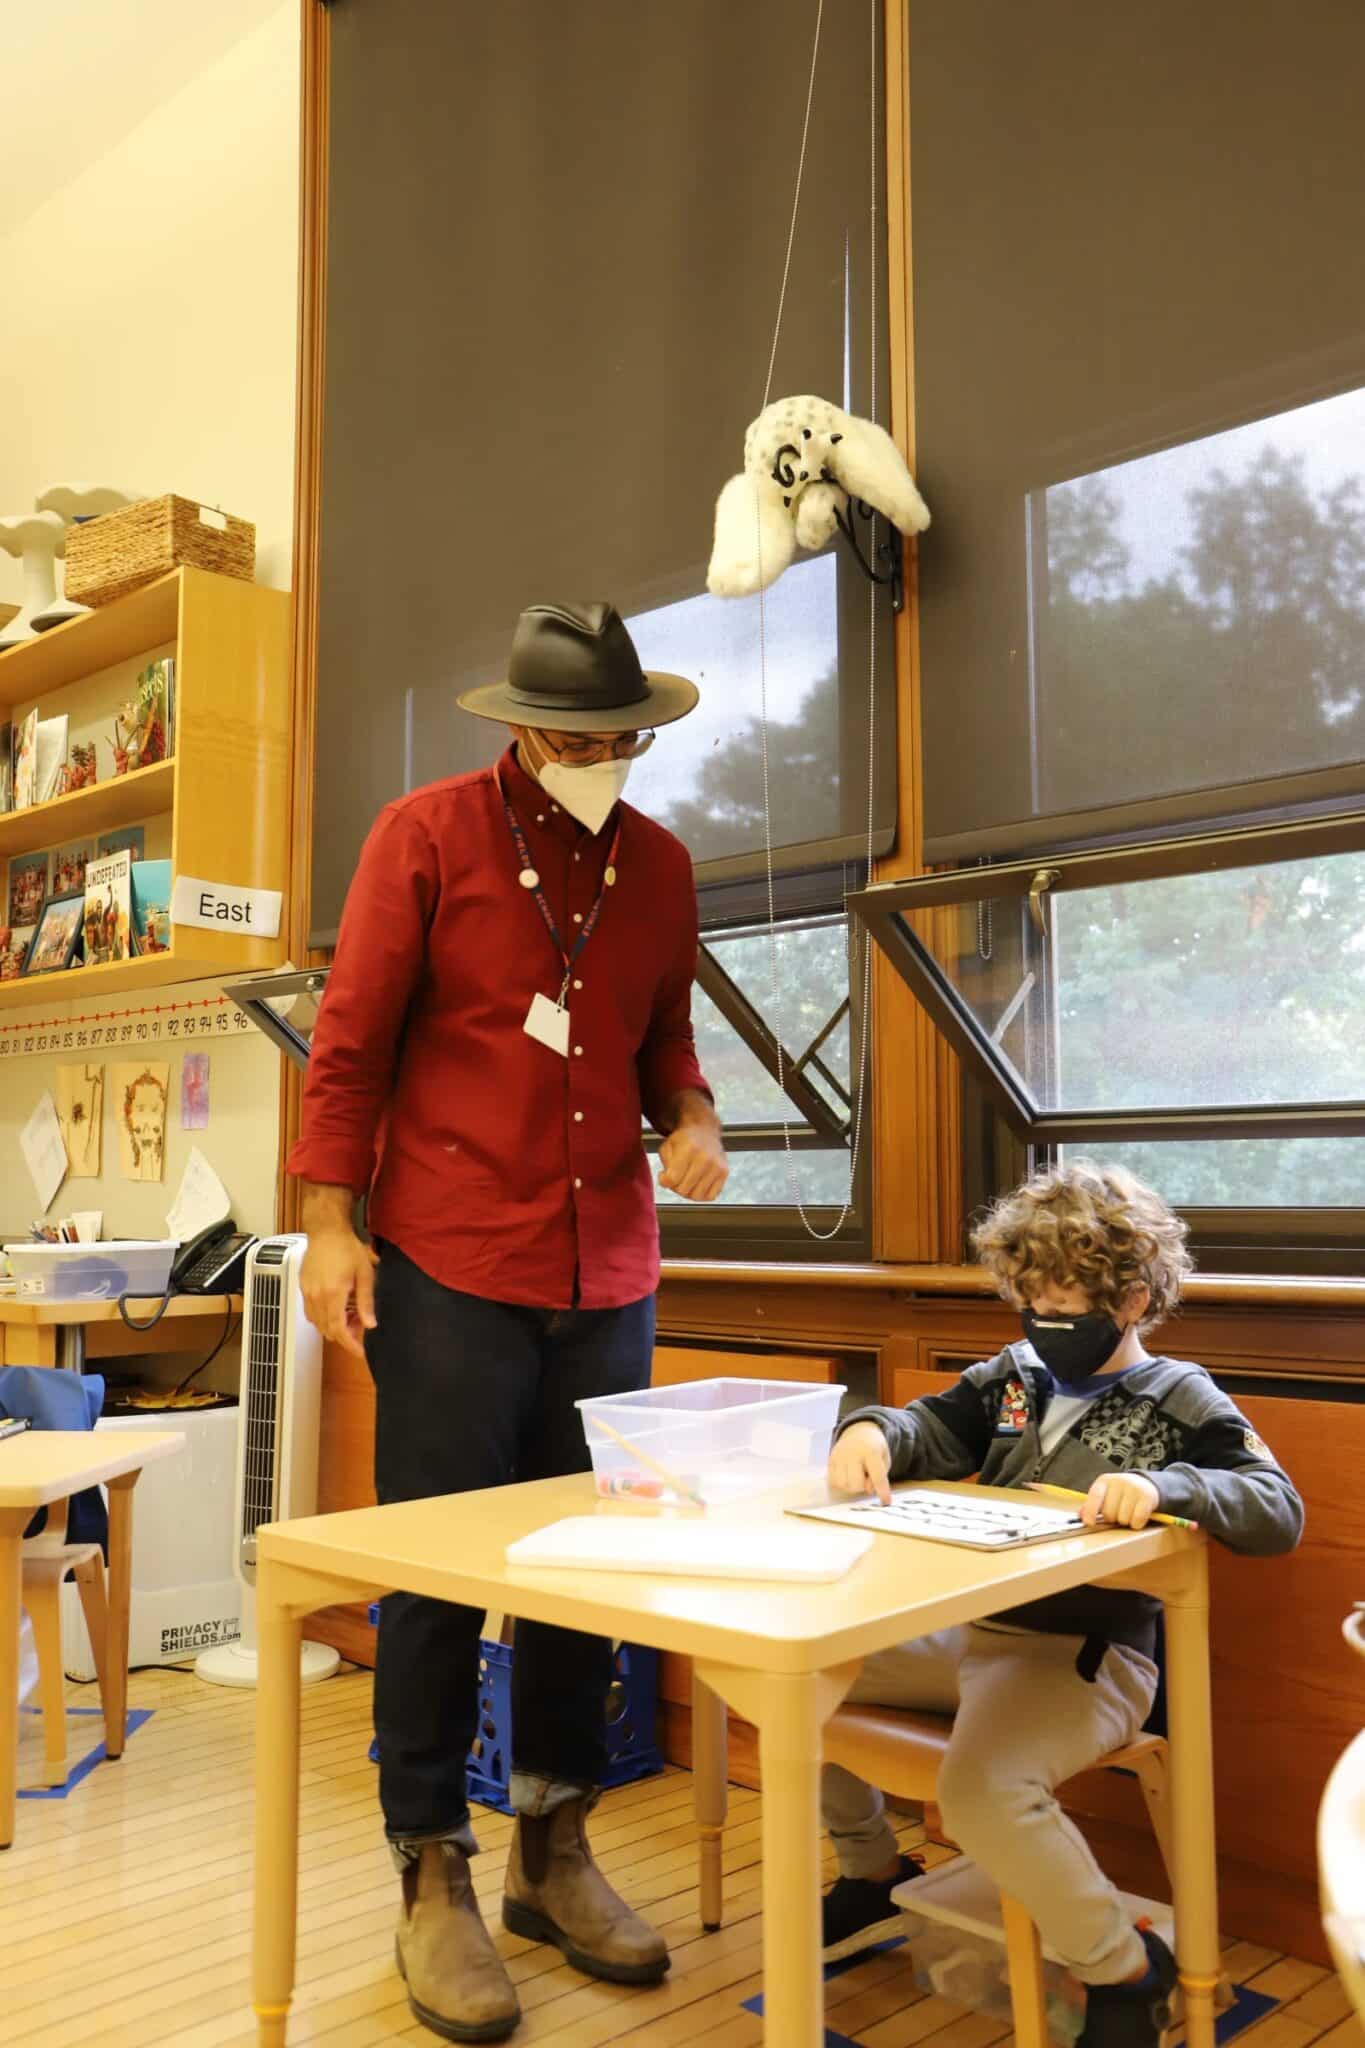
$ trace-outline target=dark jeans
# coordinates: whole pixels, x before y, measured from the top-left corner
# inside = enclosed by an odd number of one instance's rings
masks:
[[[384,1245],[377,1277],[377,1327],[366,1340],[376,1391],[376,1488],[383,1504],[587,1471],[591,1465],[576,1399],[640,1389],[650,1380],[654,1332],[654,1297],[609,1311],[552,1311],[494,1303],[442,1287],[391,1246]],[[464,1761],[477,1729],[480,1610],[397,1592],[381,1601],[374,1697],[381,1800],[389,1839],[441,1836],[468,1827]],[[605,1711],[613,1666],[609,1642],[545,1624],[519,1621],[513,1667],[513,1770],[553,1783],[589,1788],[598,1783],[606,1762]]]

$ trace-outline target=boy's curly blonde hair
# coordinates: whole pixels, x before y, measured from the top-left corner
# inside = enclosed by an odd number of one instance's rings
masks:
[[[1185,1246],[1187,1227],[1160,1195],[1123,1167],[1079,1161],[1038,1174],[995,1204],[971,1237],[976,1256],[994,1278],[1003,1296],[1022,1308],[1049,1286],[1083,1289],[1095,1310],[1118,1313],[1144,1285],[1151,1295],[1139,1327],[1142,1331],[1169,1315],[1178,1304],[1183,1280],[1194,1264]]]

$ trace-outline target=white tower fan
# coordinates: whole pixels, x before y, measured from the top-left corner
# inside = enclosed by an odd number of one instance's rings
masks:
[[[238,1535],[236,1569],[242,1588],[240,1641],[201,1652],[194,1667],[199,1678],[217,1684],[250,1688],[257,1683],[255,1611],[256,1530],[266,1523],[315,1513],[320,1415],[322,1340],[305,1316],[298,1278],[307,1242],[304,1236],[280,1236],[258,1241],[249,1256],[246,1275],[235,1499]],[[301,1645],[301,1678],[305,1684],[331,1677],[339,1665],[338,1652],[326,1645],[306,1640]]]

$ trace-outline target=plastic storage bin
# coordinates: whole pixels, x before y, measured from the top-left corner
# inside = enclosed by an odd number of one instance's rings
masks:
[[[17,1299],[51,1302],[113,1300],[124,1294],[151,1299],[165,1294],[178,1244],[173,1240],[75,1244],[15,1243],[4,1246],[16,1284]]]
[[[719,1378],[578,1402],[599,1494],[674,1505],[680,1497],[641,1459],[593,1424],[597,1417],[713,1507],[780,1488],[824,1469],[844,1387],[793,1382]]]
[[[601,1780],[604,1791],[662,1772],[665,1765],[656,1743],[658,1652],[647,1648],[619,1643],[615,1648],[614,1671],[607,1702],[608,1764]],[[512,1752],[511,1678],[515,1646],[483,1638],[480,1645],[479,1692],[479,1729],[467,1760],[467,1789],[470,1800],[505,1813],[512,1813],[508,1792]],[[371,1625],[378,1623],[378,1603],[368,1608]],[[369,1747],[370,1761],[378,1761],[377,1739]]]
[[[1012,2013],[999,1894],[989,1877],[967,1858],[961,1856],[901,1885],[892,1895],[901,1912],[916,1981],[921,1989],[1009,2023]],[[1065,2048],[1071,2048],[1084,2026],[1086,1989],[1044,1946],[1043,1953],[1049,2032]],[[1172,1908],[1126,1893],[1123,1900],[1134,1923],[1147,1922],[1170,1946],[1174,1942]]]

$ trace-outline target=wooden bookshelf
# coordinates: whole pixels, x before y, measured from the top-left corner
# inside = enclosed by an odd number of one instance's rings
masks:
[[[200,570],[183,567],[119,601],[0,654],[0,715],[37,701],[44,716],[62,711],[60,693],[116,665],[173,645],[176,661],[176,727],[173,759],[0,818],[0,861],[79,841],[142,821],[169,818],[172,871],[216,886],[285,890],[289,821],[289,594]],[[191,979],[279,966],[284,959],[284,941],[173,924],[168,953],[0,983],[0,1010],[80,1002]]]

